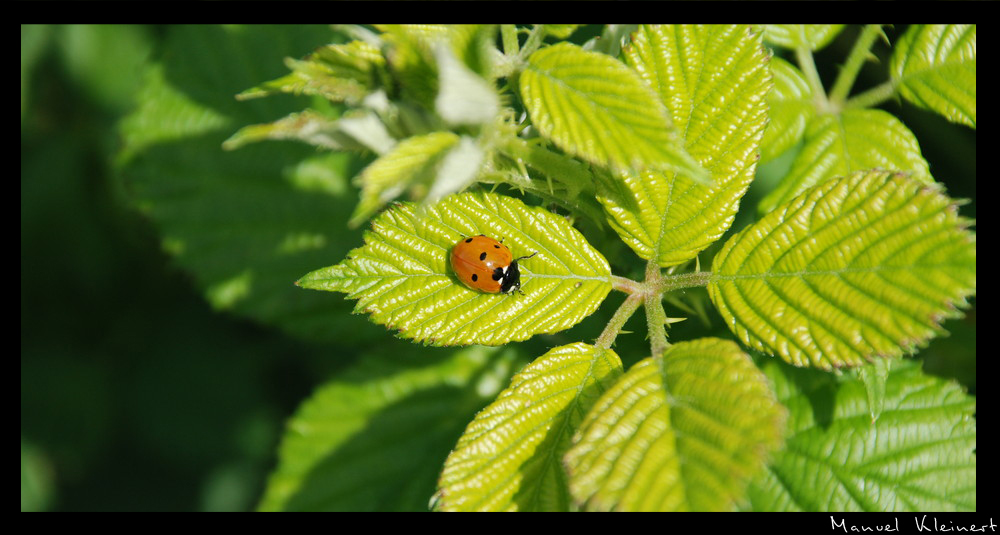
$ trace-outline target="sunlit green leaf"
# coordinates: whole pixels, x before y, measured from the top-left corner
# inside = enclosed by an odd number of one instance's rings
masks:
[[[809,365],[823,368],[857,366],[872,358],[897,356],[912,352],[941,331],[940,324],[946,318],[961,316],[959,310],[976,288],[976,235],[968,230],[969,221],[959,217],[956,204],[939,190],[905,176],[879,171],[854,173],[810,189],[731,238],[714,259],[712,278],[708,286],[709,294],[732,331],[748,346],[801,366]]]
[[[849,109],[840,114],[815,116],[811,119],[805,137],[804,145],[794,161],[792,167],[776,188],[760,204],[760,212],[767,213],[779,204],[785,203],[812,186],[819,185],[833,178],[868,169],[879,169],[909,173],[913,179],[929,184],[933,182],[927,162],[923,157],[916,136],[898,119],[885,111],[874,109]]]
[[[675,511],[714,511],[731,509],[741,497],[749,478],[764,469],[765,458],[780,444],[785,412],[777,402],[764,376],[733,341],[709,338],[672,345],[661,358],[648,358],[635,365],[593,405],[565,458],[573,497],[588,510]]]
[[[783,405],[790,411],[787,446],[775,455],[767,472],[753,481],[749,489],[750,507],[756,511],[975,511],[977,507],[977,484],[975,399],[964,392],[957,384],[923,373],[916,361],[895,361],[885,384],[884,410],[876,421],[871,420],[864,385],[847,374],[840,376],[770,362],[764,369]]]
[[[697,184],[688,177],[671,172],[647,171],[622,177],[620,191],[610,191],[600,197],[612,226],[629,246],[643,258],[668,266],[685,262],[719,238],[730,226],[739,207],[739,201],[754,177],[759,145],[767,122],[767,95],[771,85],[767,54],[761,45],[760,36],[744,26],[643,26],[634,34],[632,46],[626,50],[626,60],[656,92],[657,96],[667,107],[683,138],[684,146],[710,173],[713,186]]]
[[[531,116],[533,126],[562,149],[592,163],[620,170],[673,169],[700,180],[706,179],[706,172],[684,149],[663,104],[635,72],[610,56],[586,50],[566,42],[535,51],[520,77],[521,96]]]
[[[366,245],[351,252],[342,263],[309,273],[297,282],[304,288],[343,292],[358,302],[354,311],[371,315],[372,321],[400,331],[399,336],[434,345],[501,344],[569,328],[594,311],[612,288],[609,263],[564,218],[538,207],[530,207],[515,198],[486,193],[467,193],[450,196],[423,210],[410,203],[398,203],[378,216],[365,237]],[[520,263],[522,294],[488,294],[466,288],[449,267],[449,251],[462,237],[480,234],[504,240],[515,256],[537,255]]]
[[[569,447],[573,433],[597,398],[622,375],[622,363],[613,351],[577,343],[556,348],[535,360],[515,376],[507,389],[472,421],[446,462],[440,479],[437,505],[440,510],[519,510],[566,511],[570,504],[566,476],[560,460]]]
[[[976,103],[977,99],[976,66],[976,25],[913,25],[896,45],[890,63],[890,73],[899,86],[900,94],[908,101],[918,106],[935,111],[951,121],[976,127]]]

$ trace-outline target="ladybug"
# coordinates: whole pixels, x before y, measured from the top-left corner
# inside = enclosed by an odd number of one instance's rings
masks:
[[[512,293],[520,289],[520,274],[517,261],[533,257],[536,253],[514,259],[510,249],[495,239],[481,235],[461,239],[453,248],[450,257],[451,265],[459,279],[467,286],[473,289],[488,293]]]

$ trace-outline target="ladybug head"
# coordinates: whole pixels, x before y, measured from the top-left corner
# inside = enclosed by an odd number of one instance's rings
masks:
[[[535,256],[536,252],[529,255],[520,257],[512,261],[505,269],[497,268],[494,278],[497,280],[502,280],[500,289],[501,293],[511,293],[519,291],[521,285],[520,278],[520,272],[518,264],[518,260],[528,259]],[[500,278],[496,278],[499,274]]]

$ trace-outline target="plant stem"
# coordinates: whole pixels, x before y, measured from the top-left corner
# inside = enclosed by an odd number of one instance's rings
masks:
[[[542,44],[545,34],[544,25],[534,25],[530,31],[523,47],[519,47],[518,30],[514,24],[501,25],[501,38],[504,50],[502,58],[496,65],[494,75],[498,77],[507,77],[512,87],[516,87],[520,72],[529,56]]]
[[[648,335],[650,342],[651,354],[655,356],[661,355],[670,346],[666,334],[666,315],[662,305],[661,292],[654,290],[662,285],[662,280],[659,266],[653,259],[647,263],[645,285],[647,289],[643,296],[644,309],[646,314]]]
[[[526,61],[528,56],[541,46],[545,33],[544,25],[535,25],[532,28],[524,45],[519,52],[518,55],[519,62]]]
[[[497,139],[496,147],[505,154],[534,168],[546,175],[568,183],[587,184],[592,183],[594,179],[587,167],[576,160],[563,156],[516,136],[502,136]]]
[[[868,90],[849,99],[844,105],[844,109],[857,108],[866,108],[873,107],[889,99],[895,94],[897,86],[895,80],[890,80]]]
[[[861,68],[866,60],[872,57],[870,51],[873,44],[881,33],[881,26],[877,24],[871,24],[866,26],[856,41],[853,47],[830,92],[829,99],[833,108],[841,109],[850,92]]]
[[[798,64],[812,90],[813,95],[814,105],[819,113],[827,113],[830,108],[829,102],[827,98],[811,52],[807,47],[799,47],[795,51]]]
[[[706,286],[711,278],[712,273],[708,271],[695,272],[663,277],[660,281],[659,286],[655,289],[661,294],[684,288]]]
[[[519,52],[519,45],[516,26],[512,24],[503,24],[501,27],[501,36],[504,49],[504,55],[510,57],[516,56]]]
[[[630,294],[637,294],[641,292],[641,283],[628,278],[612,275],[613,289]]]
[[[708,285],[712,272],[696,272],[673,276],[663,276],[657,263],[651,260],[647,263],[646,278],[642,283],[624,277],[612,276],[613,289],[628,293],[626,300],[615,313],[595,343],[597,347],[610,348],[627,320],[636,311],[641,303],[644,307],[647,319],[647,328],[650,341],[651,354],[655,356],[660,355],[670,346],[666,333],[666,314],[662,304],[662,295],[667,292],[682,288]]]
[[[595,342],[596,347],[607,349],[611,348],[618,334],[622,329],[624,325],[641,304],[643,300],[641,294],[630,294],[623,303],[619,307],[601,334]]]

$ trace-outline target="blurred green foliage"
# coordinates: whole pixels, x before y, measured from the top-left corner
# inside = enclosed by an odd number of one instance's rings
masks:
[[[227,309],[226,295],[190,267],[140,199],[143,189],[120,173],[122,144],[118,122],[137,107],[137,95],[156,66],[193,101],[233,114],[256,114],[258,121],[280,118],[256,103],[238,103],[232,95],[285,72],[269,28],[248,30],[145,26],[25,26],[21,30],[21,510],[249,510],[258,505],[284,421],[318,384],[353,362],[357,354],[375,343],[387,351],[402,347],[416,355],[449,350],[417,347],[371,329],[364,316],[349,316],[350,306],[322,294],[312,295],[291,285],[296,276],[324,263],[300,256],[306,268],[275,264],[291,273],[286,289],[277,282],[268,287],[279,303],[307,299],[335,302],[340,315],[332,331],[361,333],[353,336],[309,336],[269,315],[265,306]],[[946,182],[950,196],[973,200],[962,212],[975,218],[975,131],[946,123],[932,114],[896,103],[886,106],[914,131],[936,178]],[[953,336],[935,340],[923,353],[929,372],[958,379],[976,393],[975,308],[963,319],[945,324]],[[255,52],[253,68],[220,73],[201,61],[195,37],[207,35],[218,42],[234,39]],[[601,310],[570,331],[526,342],[526,354],[539,355],[552,345],[593,338],[623,297],[615,293]],[[816,56],[825,81],[835,78],[837,65],[857,37],[849,29]],[[334,38],[327,27],[312,27],[279,44],[290,49],[284,55],[300,57]],[[641,273],[641,262],[629,262],[620,242],[589,236],[614,262],[613,271],[626,277]],[[715,315],[714,324],[693,319],[672,326],[672,339],[728,333]],[[620,337],[616,349],[622,355],[641,355],[646,341],[635,335]],[[239,153],[238,161],[258,151],[275,158],[311,153],[296,146],[275,151],[261,146]],[[164,162],[188,158],[190,147],[174,145],[152,155]],[[360,245],[360,231],[349,232],[345,226],[334,230],[338,248]],[[881,64],[867,63],[861,79],[874,85],[884,80],[884,57]],[[197,149],[216,147],[241,124],[201,140]],[[251,248],[243,260],[249,267],[272,259]],[[624,329],[642,333],[644,318],[636,314]],[[234,71],[254,76],[258,68],[268,73],[248,82],[232,77]],[[192,244],[205,237],[195,228],[182,236]],[[217,169],[226,169],[228,156],[218,149]],[[293,250],[311,234],[281,243]],[[354,206],[356,191],[347,187],[348,207]],[[768,169],[763,165],[757,179],[766,185]],[[595,31],[585,28],[577,33],[582,41]],[[760,199],[752,187],[745,204]],[[353,164],[349,162],[340,175],[349,178]],[[739,218],[733,227],[740,229],[748,222]],[[903,30],[888,30],[891,41]],[[687,292],[703,298],[703,289]]]
[[[139,26],[22,26],[21,207],[21,394],[22,510],[249,510],[258,502],[284,420],[319,380],[350,362],[353,351],[301,343],[268,327],[213,311],[192,280],[162,249],[160,232],[136,209],[128,181],[120,180],[113,162],[121,149],[116,123],[136,105],[136,94],[151,63],[175,29]],[[288,278],[288,292],[300,292]],[[217,96],[237,105],[231,94]]]

